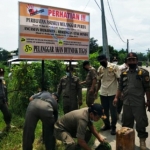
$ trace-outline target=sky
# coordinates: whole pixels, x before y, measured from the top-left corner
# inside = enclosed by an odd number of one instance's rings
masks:
[[[119,37],[116,33],[117,33],[109,8],[107,0],[104,0],[104,4],[107,30],[108,44],[112,46],[117,50],[126,49],[127,45],[127,39],[129,39],[129,51],[146,53],[150,46],[150,0],[108,0],[110,5],[111,11],[113,15],[117,29],[121,37],[121,40]],[[19,30],[18,17],[19,19],[18,10],[18,0],[0,0],[0,47],[9,51],[16,50],[18,47],[18,38]],[[94,39],[98,40],[97,43],[102,47],[102,30],[101,15],[101,11],[96,4],[94,0],[29,0],[24,0],[21,2],[27,2],[51,6],[76,10],[90,13],[90,37],[94,37]],[[100,0],[96,0],[100,7]]]

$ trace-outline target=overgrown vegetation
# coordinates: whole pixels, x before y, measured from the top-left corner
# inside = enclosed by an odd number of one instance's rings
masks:
[[[18,66],[13,67],[11,79],[8,80],[8,83],[7,88],[8,86],[9,100],[10,106],[12,110],[15,114],[20,114],[18,115],[22,116],[25,114],[26,108],[28,104],[29,98],[33,94],[38,92],[39,91],[37,90],[42,88],[42,82],[41,84],[42,78],[41,63],[34,63],[30,65],[29,65],[25,62],[23,62]],[[59,61],[45,61],[45,68],[44,77],[45,81],[44,82],[44,86],[46,86],[50,88],[49,90],[54,92],[55,90],[56,92],[57,85],[60,79],[64,74],[64,67],[65,67],[63,63]]]

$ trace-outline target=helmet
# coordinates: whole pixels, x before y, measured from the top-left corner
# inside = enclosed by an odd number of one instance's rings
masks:
[[[112,150],[111,145],[107,142],[106,142],[99,144],[99,146],[94,150]]]

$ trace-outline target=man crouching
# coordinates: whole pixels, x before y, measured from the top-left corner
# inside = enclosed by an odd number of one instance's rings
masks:
[[[66,114],[57,121],[54,126],[54,135],[58,140],[62,141],[65,146],[65,150],[78,150],[81,148],[83,148],[85,150],[91,150],[91,148],[87,144],[91,137],[91,132],[98,140],[98,141],[102,143],[105,142],[105,139],[98,133],[93,125],[93,122],[99,120],[103,114],[103,107],[99,104],[97,104],[95,103],[88,108],[88,107],[77,110],[72,111]],[[76,144],[73,138],[77,138],[77,142]],[[88,130],[87,128],[88,126]]]

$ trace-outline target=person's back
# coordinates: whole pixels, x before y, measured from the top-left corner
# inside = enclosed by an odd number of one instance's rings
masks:
[[[61,130],[65,130],[64,129],[68,132],[73,136],[75,137],[77,135],[75,135],[77,132],[79,125],[82,125],[83,123],[87,125],[89,121],[88,114],[88,108],[83,108],[79,110],[75,110],[70,112],[66,114],[55,123],[55,127]],[[83,127],[81,126],[80,126],[81,128]]]
[[[53,139],[53,132],[54,124],[58,117],[57,104],[57,102],[52,95],[52,94],[45,90],[45,91],[40,92],[30,97],[30,102],[27,109],[26,114],[24,126],[23,133],[23,150],[32,150],[32,146],[34,139],[34,134],[35,130],[38,120],[41,120],[44,128],[43,132],[44,137],[43,137],[44,139],[46,150],[53,150],[53,146],[55,146]]]

